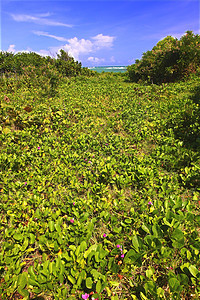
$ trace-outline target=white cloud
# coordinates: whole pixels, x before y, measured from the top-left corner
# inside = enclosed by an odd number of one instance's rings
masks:
[[[8,49],[7,52],[14,52],[15,53],[16,52],[15,47],[15,45],[13,44],[11,44]]]
[[[7,49],[7,52],[11,52],[15,53],[22,52],[26,52],[27,53],[32,51],[32,49],[28,47],[26,50],[17,50],[16,51],[15,46],[16,45],[12,44],[8,46],[10,47]]]
[[[105,61],[105,59],[103,58],[92,57],[88,57],[88,59],[87,60],[91,62],[99,64],[100,63]]]
[[[87,55],[90,53],[94,53],[102,49],[109,48],[113,47],[113,42],[115,38],[110,36],[105,36],[102,34],[100,34],[90,39],[79,39],[76,37],[69,39],[67,39],[67,43],[59,47],[53,47],[49,50],[53,53],[57,53],[62,49],[64,50],[76,60],[79,60],[80,55]],[[50,36],[49,33],[48,36]]]
[[[52,35],[47,32],[39,31],[33,31],[33,33],[39,36],[44,36],[48,37],[53,38],[59,41],[64,41],[62,42],[67,41],[69,40],[63,37]]]
[[[82,54],[86,54],[91,52],[94,50],[94,46],[93,44],[90,40],[82,39],[79,40],[77,37],[75,37],[68,40],[68,44],[65,44],[63,48],[66,51],[77,60],[79,59],[79,55]]]
[[[104,36],[103,34],[99,34],[94,37],[91,38],[94,40],[94,44],[96,47],[101,49],[102,48],[111,48],[113,44],[115,37],[109,36]]]
[[[113,46],[113,42],[115,38],[111,36],[105,36],[102,34],[98,34],[97,36],[93,37],[90,39],[79,39],[76,37],[69,39],[67,39],[63,37],[53,35],[48,33],[49,32],[38,31],[34,31],[33,33],[39,36],[44,36],[56,39],[62,42],[63,41],[67,41],[67,43],[58,47],[50,47],[49,50],[42,50],[35,52],[37,53],[44,56],[48,55],[49,56],[56,56],[57,53],[62,49],[66,51],[71,56],[76,60],[79,60],[80,55],[87,55],[91,53],[95,53],[100,50],[103,49],[108,49],[112,47]],[[103,62],[105,60],[102,58],[98,58],[93,56],[89,56],[89,61],[99,63],[99,62]],[[9,50],[13,51],[14,52],[18,52],[20,51],[15,50],[15,45],[10,45]],[[30,48],[29,50],[21,51],[20,52],[25,52],[32,51]],[[112,56],[111,61],[114,62],[114,58]]]
[[[57,26],[69,27],[73,27],[73,25],[59,22],[47,19],[44,17],[47,17],[51,14],[47,13],[49,14],[42,14],[42,18],[40,14],[39,18],[38,16],[27,15],[25,14],[11,14],[11,15],[13,19],[14,20],[18,22],[30,22],[42,25]]]

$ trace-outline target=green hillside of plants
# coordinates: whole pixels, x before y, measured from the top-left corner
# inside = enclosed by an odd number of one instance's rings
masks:
[[[95,74],[89,77],[80,74],[75,77],[63,77],[59,70],[49,64],[48,68],[30,66],[26,66],[22,74],[4,73],[0,79],[0,272],[0,299],[44,299],[48,300],[71,299],[143,299],[199,299],[200,295],[200,108],[200,78],[194,74],[187,81],[148,85],[128,82],[123,74]]]

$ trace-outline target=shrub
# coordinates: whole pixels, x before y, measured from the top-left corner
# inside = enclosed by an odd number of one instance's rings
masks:
[[[192,73],[196,73],[199,71],[200,61],[200,35],[194,35],[192,31],[187,31],[186,34],[181,37],[180,40],[171,36],[168,36],[156,44],[151,51],[147,51],[146,53],[143,53],[141,60],[138,60],[132,65],[127,68],[129,79],[134,82],[145,81],[153,83],[159,84],[163,82],[173,82],[187,77]]]

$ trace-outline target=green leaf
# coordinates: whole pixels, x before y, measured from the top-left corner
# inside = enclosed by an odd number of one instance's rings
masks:
[[[53,267],[55,264],[55,262],[50,262],[49,265],[49,270],[50,274],[52,274],[54,269]]]
[[[83,252],[86,250],[87,246],[87,245],[86,241],[82,241],[80,245],[80,251]]]
[[[79,276],[84,280],[85,280],[87,275],[85,271],[86,270],[82,270]]]
[[[182,285],[187,286],[189,282],[189,279],[187,275],[183,273],[179,274],[178,274],[177,278],[181,284]]]
[[[21,249],[23,251],[28,247],[29,241],[27,237],[26,237],[22,246]]]
[[[99,254],[99,252],[95,252],[95,261],[98,262],[100,261]]]
[[[92,287],[93,281],[91,277],[88,277],[86,280],[86,286],[88,289],[92,289]]]
[[[139,249],[139,243],[138,238],[135,234],[135,236],[133,236],[132,241],[133,246],[136,250],[138,253]]]
[[[29,235],[30,240],[30,244],[33,244],[35,241],[35,234],[34,236],[31,232]]]
[[[96,285],[96,292],[99,293],[101,292],[101,286],[102,288],[101,282],[99,279]]]
[[[148,227],[144,224],[143,223],[142,228],[143,230],[149,234],[150,234],[150,231]]]
[[[197,268],[193,265],[190,265],[189,268],[189,270],[192,275],[192,276],[197,277],[197,275],[199,272]]]
[[[94,278],[94,280],[96,280],[100,278],[101,275],[102,274],[95,269],[92,269],[91,273]]]
[[[154,268],[148,267],[150,268],[146,270],[146,276],[149,278],[151,278],[151,275],[152,277],[155,271]]]
[[[60,233],[61,233],[61,229],[60,225],[56,223],[55,226],[56,231]]]
[[[4,127],[6,128],[3,128],[3,133],[6,134],[10,133],[11,131],[12,130],[8,127]]]
[[[76,279],[70,275],[67,276],[69,277],[67,277],[69,281],[73,284],[77,283],[76,282]]]
[[[29,298],[29,294],[30,295],[28,291],[28,290],[23,289],[19,288],[18,289],[19,294],[23,296],[24,297],[25,297]]]
[[[29,266],[28,271],[28,272],[33,279],[36,279],[36,274],[34,272],[33,266]]]
[[[162,237],[162,233],[160,227],[156,224],[155,223],[152,227],[153,235],[158,238],[161,237]]]
[[[101,247],[99,254],[100,259],[106,258],[104,257],[106,256],[110,253],[109,252],[105,250],[102,248]]]
[[[169,286],[171,291],[174,292],[179,292],[181,288],[180,283],[176,278],[170,278],[169,281]]]
[[[173,247],[176,248],[182,248],[183,247],[185,243],[184,244],[184,239],[180,240],[177,241],[175,239],[172,244]]]
[[[118,287],[120,284],[120,282],[114,281],[109,281],[110,285],[116,287]]]
[[[22,240],[23,239],[23,235],[19,233],[15,233],[13,236],[14,239],[17,240]]]
[[[178,241],[182,241],[180,240],[184,239],[184,235],[182,231],[180,229],[176,228],[173,232],[171,237],[173,237],[171,238]]]
[[[20,274],[18,278],[18,285],[20,289],[24,289],[25,285],[26,287],[27,281],[27,273],[23,272],[25,273]]]
[[[33,286],[37,286],[40,287],[39,283],[35,280],[31,278],[29,278],[28,281],[29,284]]]
[[[54,222],[53,221],[49,221],[48,225],[51,232],[55,231],[54,230]]]

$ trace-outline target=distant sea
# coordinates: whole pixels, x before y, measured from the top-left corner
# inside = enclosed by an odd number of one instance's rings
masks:
[[[119,72],[123,73],[126,72],[127,68],[126,66],[99,66],[97,67],[87,67],[90,69],[95,71],[99,73],[104,72]]]

